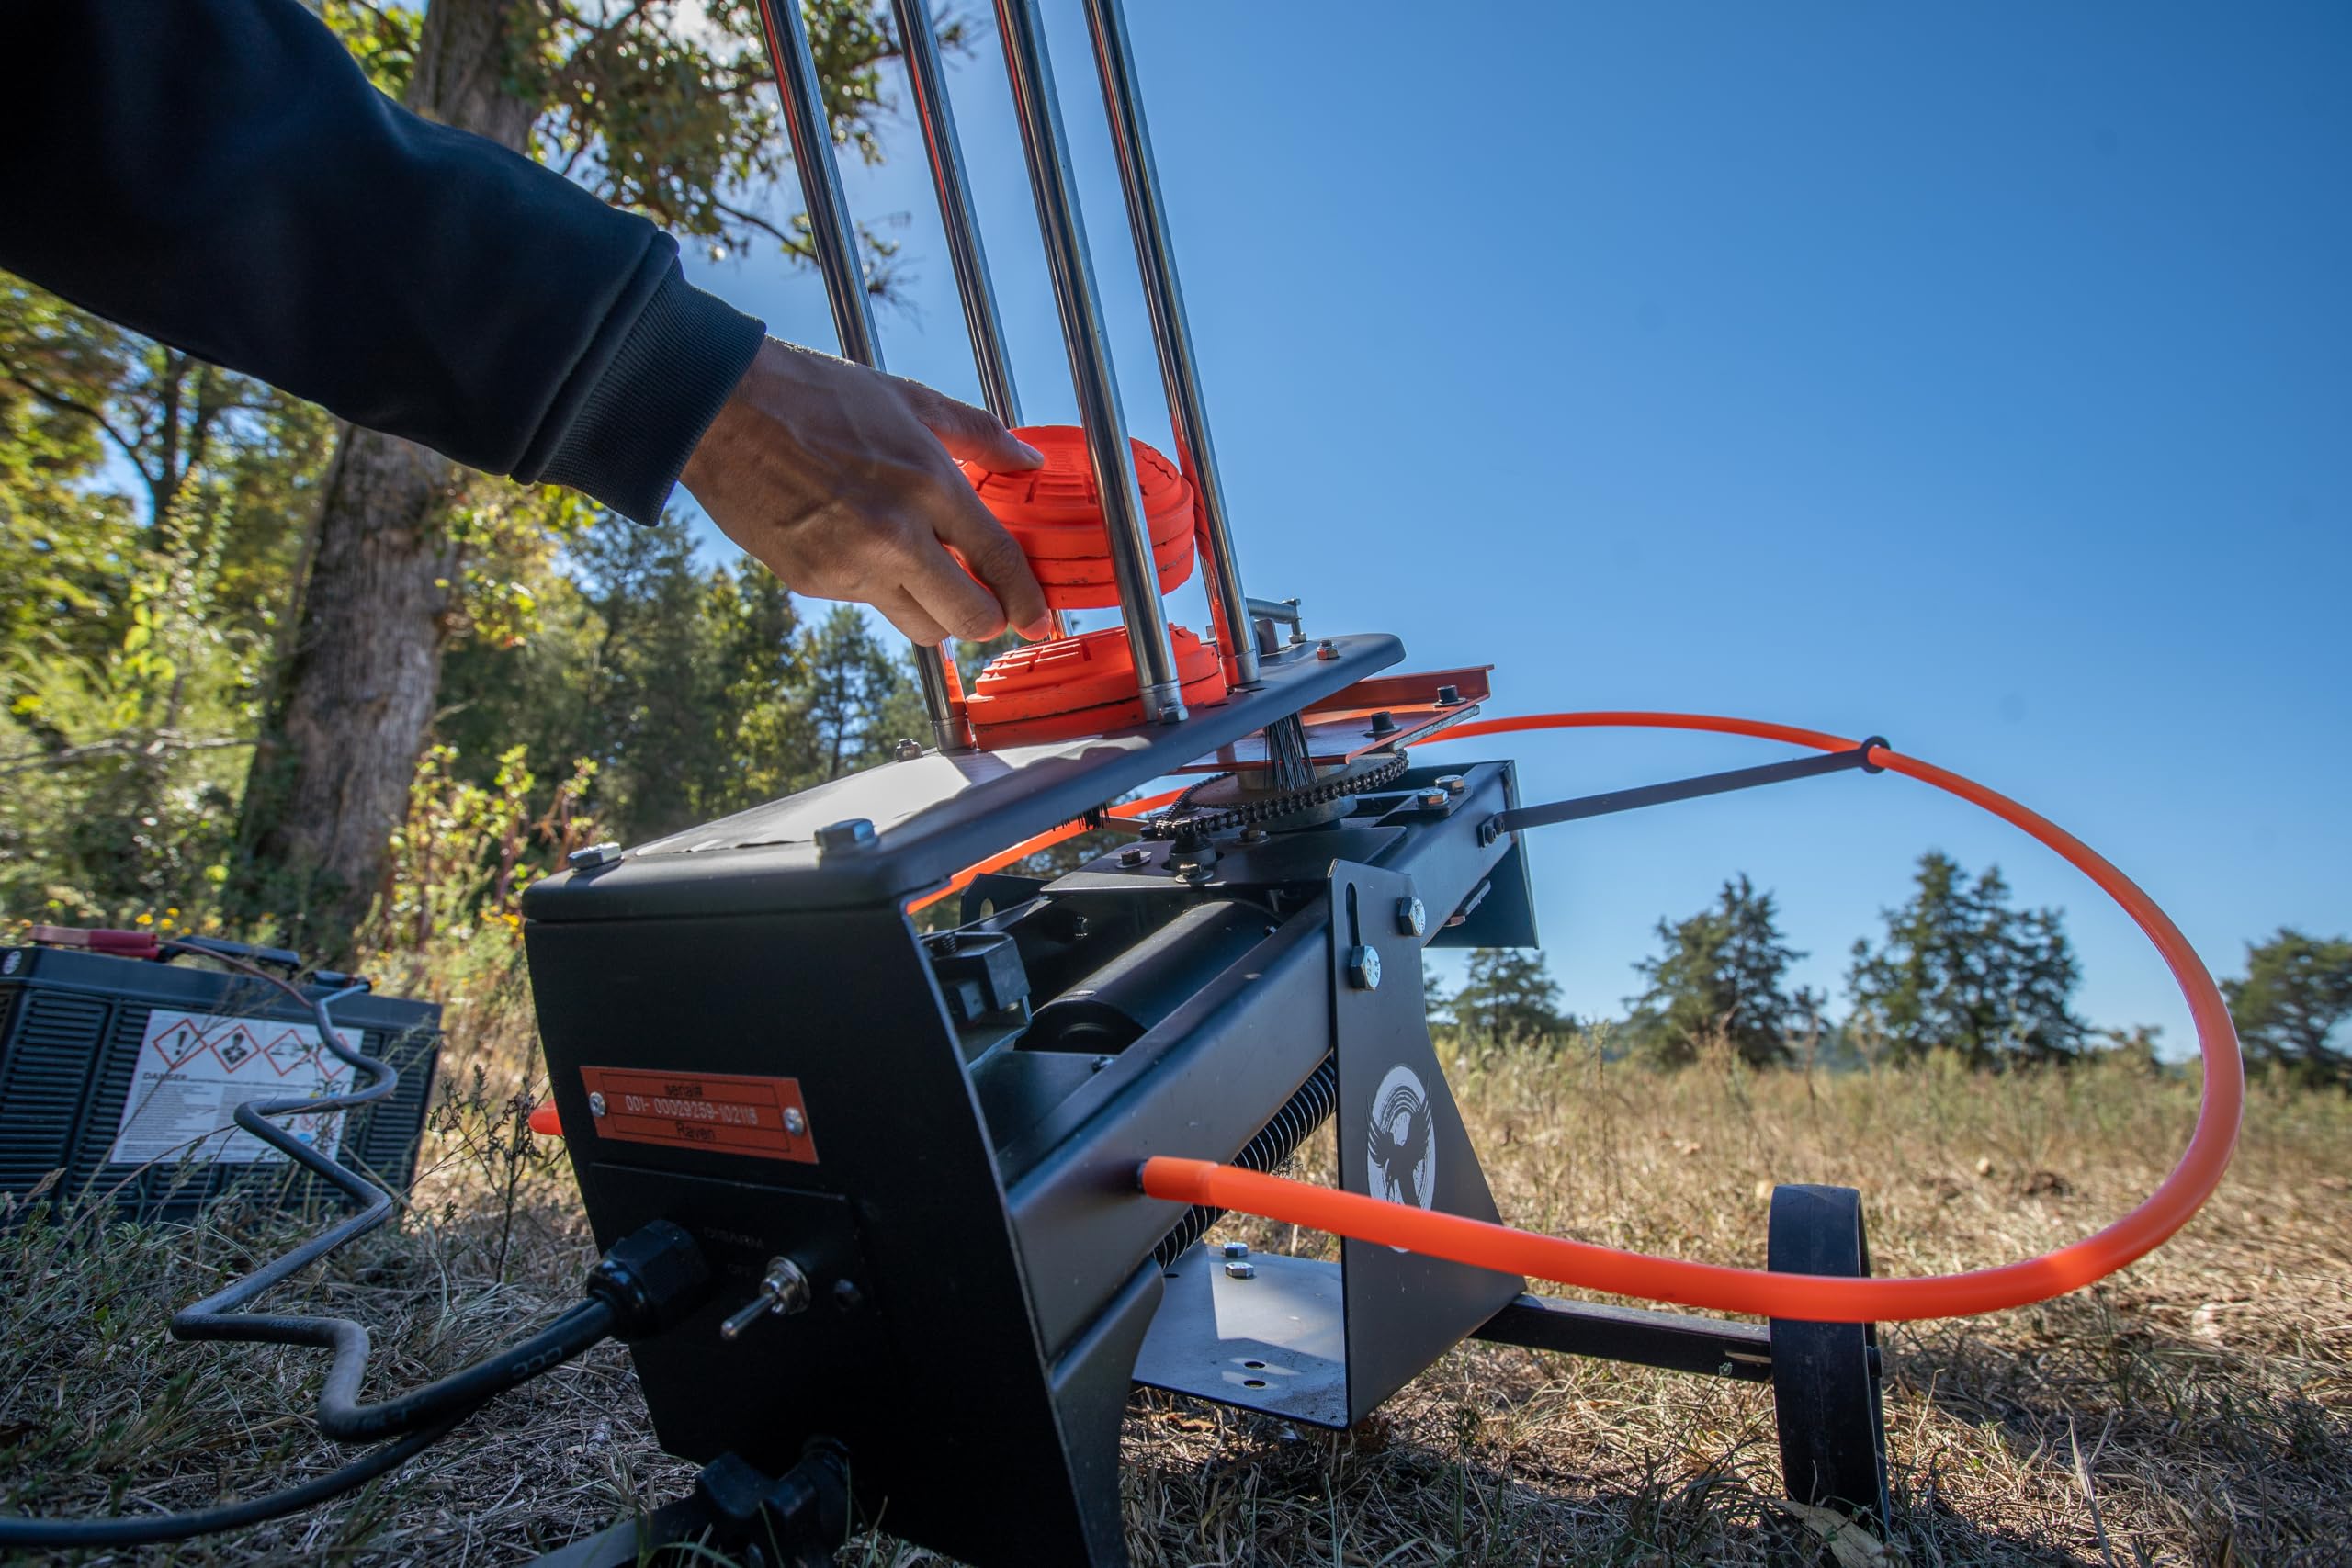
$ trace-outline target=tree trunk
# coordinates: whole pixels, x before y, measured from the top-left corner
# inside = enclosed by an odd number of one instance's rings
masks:
[[[248,914],[270,919],[317,962],[348,957],[354,933],[385,883],[390,836],[404,818],[411,782],[433,721],[457,559],[447,522],[465,483],[463,470],[438,453],[371,430],[346,428],[338,446],[316,525],[311,561],[271,715],[248,780],[240,827],[242,906]],[[509,0],[431,0],[406,100],[420,114],[524,151],[535,108],[506,94]]]

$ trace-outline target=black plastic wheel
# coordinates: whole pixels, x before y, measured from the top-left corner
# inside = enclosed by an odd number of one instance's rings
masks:
[[[1777,1318],[1770,1321],[1771,1375],[1784,1484],[1792,1500],[1837,1509],[1861,1522],[1883,1528],[1889,1515],[1889,1499],[1876,1325],[1830,1324]],[[1789,1183],[1774,1189],[1769,1219],[1768,1266],[1775,1271],[1865,1278],[1870,1271],[1860,1193],[1849,1188]]]

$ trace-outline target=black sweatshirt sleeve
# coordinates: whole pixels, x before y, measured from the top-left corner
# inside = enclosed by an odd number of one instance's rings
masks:
[[[641,522],[657,516],[689,454],[758,349],[762,325],[684,281],[673,240],[520,155],[410,114],[373,88],[329,29],[293,0],[0,0],[0,53],[9,63],[0,111],[0,265],[120,324],[322,404],[343,418],[424,444],[476,468],[571,486]]]

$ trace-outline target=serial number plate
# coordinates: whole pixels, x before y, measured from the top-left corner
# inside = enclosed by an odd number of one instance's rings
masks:
[[[660,1073],[585,1066],[579,1069],[590,1100],[594,1132],[600,1138],[707,1150],[811,1164],[819,1161],[807,1111],[797,1078],[699,1073]]]

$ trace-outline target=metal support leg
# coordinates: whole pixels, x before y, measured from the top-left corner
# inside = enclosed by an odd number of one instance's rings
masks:
[[[1258,681],[1258,656],[1250,634],[1250,617],[1222,491],[1121,0],[1086,0],[1086,10],[1182,467],[1195,493],[1206,547],[1201,556],[1228,678],[1238,687]]]
[[[998,304],[976,214],[927,0],[893,0],[894,13],[908,69],[916,118],[921,129],[986,407],[1008,428],[1023,423]],[[1052,636],[1066,635],[1060,611],[1048,610]]]
[[[833,154],[831,130],[799,0],[757,0],[767,51],[777,82],[784,117],[811,227],[813,243],[843,355],[877,370],[884,368],[851,216]],[[971,741],[963,721],[951,705],[946,648],[916,645],[915,659],[926,711],[935,744],[943,750],[967,750]]]
[[[1080,409],[1107,525],[1108,545],[1147,722],[1176,722],[1186,716],[1107,340],[1036,0],[997,0],[997,12],[1020,127]]]

